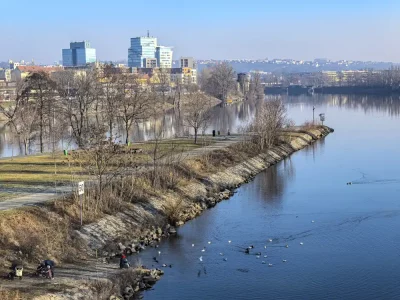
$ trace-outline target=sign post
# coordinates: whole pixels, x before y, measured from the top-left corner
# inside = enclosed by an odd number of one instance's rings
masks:
[[[84,187],[84,181],[80,181],[82,182],[78,182],[78,195],[80,198],[80,219],[81,227],[83,224],[83,203]]]

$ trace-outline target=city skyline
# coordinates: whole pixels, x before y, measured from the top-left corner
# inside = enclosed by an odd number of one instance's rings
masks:
[[[3,15],[3,41],[7,41],[0,55],[0,61],[25,59],[48,64],[61,60],[60,49],[65,48],[65,44],[74,40],[87,40],[96,46],[98,59],[102,61],[126,60],[126,53],[131,36],[145,36],[149,29],[151,34],[158,37],[161,45],[174,45],[174,59],[187,55],[203,59],[234,59],[291,58],[299,60],[312,60],[319,57],[325,57],[332,60],[347,60],[400,62],[400,44],[395,37],[400,34],[400,23],[396,16],[400,10],[400,3],[390,0],[343,1],[339,0],[334,3],[323,3],[313,0],[302,3],[292,0],[288,0],[283,3],[255,0],[249,2],[221,0],[216,3],[209,0],[188,2],[178,1],[168,3],[157,1],[156,9],[152,11],[151,23],[147,21],[148,17],[145,12],[145,4],[122,0],[112,9],[107,5],[90,0],[85,2],[74,0],[69,1],[70,5],[63,7],[63,14],[58,13],[61,7],[52,1],[44,0],[35,3],[26,0],[22,0],[17,3],[7,2],[3,4],[5,11],[17,11],[24,21],[16,24],[12,13]],[[134,19],[130,17],[130,11],[136,11]]]

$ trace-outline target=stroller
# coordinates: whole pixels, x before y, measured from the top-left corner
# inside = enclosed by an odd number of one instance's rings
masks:
[[[21,265],[14,265],[10,268],[12,268],[12,271],[8,274],[8,278],[12,280],[16,279],[14,278],[19,278],[21,281],[23,277],[23,266]]]

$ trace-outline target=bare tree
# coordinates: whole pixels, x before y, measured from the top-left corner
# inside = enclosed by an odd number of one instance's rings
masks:
[[[203,71],[200,77],[200,83],[203,90],[209,94],[214,96],[220,99],[225,102],[227,100],[229,93],[235,90],[236,84],[236,75],[233,67],[226,62],[223,62],[212,67],[210,71]]]
[[[125,143],[129,144],[129,132],[133,123],[145,120],[149,117],[150,111],[154,102],[155,96],[152,92],[145,89],[140,82],[139,78],[136,76],[130,76],[122,75],[117,83],[118,97],[118,102],[117,100],[119,110],[118,115],[119,119],[123,121],[125,133]]]
[[[69,83],[67,92],[65,92],[65,85],[59,86],[62,91],[61,95],[63,95],[63,102],[62,106],[66,117],[72,130],[72,134],[76,142],[79,147],[84,147],[86,143],[86,139],[89,137],[90,125],[89,114],[95,102],[97,101],[101,92],[101,87],[95,71],[86,71],[88,72],[75,74]],[[97,125],[102,125],[101,122]]]
[[[184,126],[186,126],[193,129],[194,133],[194,142],[196,145],[199,129],[205,129],[208,125],[208,123],[211,117],[211,113],[210,111],[211,105],[210,100],[207,96],[200,92],[195,92],[187,95],[187,100],[184,105],[183,110],[183,114],[184,112],[183,118]]]
[[[72,152],[72,159],[87,171],[88,175],[95,180],[96,186],[96,200],[94,211],[97,212],[99,204],[107,202],[107,199],[104,198],[104,192],[107,187],[109,187],[113,180],[119,176],[124,175],[126,170],[133,168],[134,157],[121,146],[114,139],[111,143],[105,140],[107,128],[107,126],[99,127],[97,127],[95,122],[89,132],[90,134],[87,140],[87,148]]]
[[[254,98],[256,100],[260,100],[264,98],[264,89],[262,83],[262,76],[260,72],[258,71],[251,73],[250,86],[250,97]]]
[[[7,119],[7,124],[15,133],[18,137],[20,141],[22,140],[24,147],[24,154],[27,155],[29,147],[31,141],[35,136],[36,129],[35,127],[37,119],[38,114],[37,113],[38,107],[35,102],[30,101],[27,95],[27,91],[24,85],[26,83],[18,84],[17,91],[17,97],[14,106],[6,108],[0,105],[0,111]]]
[[[286,114],[286,109],[282,101],[278,100],[268,101],[262,102],[256,111],[256,114],[253,123],[249,126],[248,130],[254,137],[257,145],[260,151],[265,150],[274,145],[277,139],[279,132],[288,122]]]
[[[33,101],[37,106],[38,119],[40,152],[43,153],[44,149],[44,136],[47,128],[47,132],[51,132],[51,113],[53,105],[55,105],[56,97],[56,86],[54,81],[50,79],[49,75],[44,72],[39,72],[37,73],[33,73],[27,76],[25,80],[25,89],[24,94],[29,98],[28,101]]]

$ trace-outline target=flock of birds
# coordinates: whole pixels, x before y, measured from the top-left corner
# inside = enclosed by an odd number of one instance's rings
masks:
[[[255,247],[252,245],[249,246],[244,248],[244,253],[247,254],[251,254],[251,252]],[[260,259],[261,257],[266,258],[268,258],[268,255],[264,255],[260,252],[255,252],[256,259]],[[172,268],[171,264],[168,265],[164,263],[164,264],[160,265],[165,268],[167,267]],[[159,263],[159,261],[157,257],[156,256],[152,258],[154,262]],[[206,247],[204,246],[201,250],[202,253],[206,252]],[[199,259],[200,263],[203,263],[203,256],[200,256]],[[273,242],[272,238],[267,240],[268,244]],[[224,262],[228,261],[227,257],[222,257]],[[262,260],[261,263],[263,264],[267,264],[266,260]],[[282,262],[285,263],[288,261],[286,259],[282,259]],[[268,266],[271,267],[274,265],[272,263],[268,263]],[[224,253],[220,252],[219,254],[220,256],[224,256]],[[158,256],[161,256],[161,251],[158,251]],[[208,241],[208,245],[211,245],[212,241]],[[305,244],[302,242],[298,243],[302,246]],[[230,244],[233,242],[229,239],[228,244]],[[289,248],[288,244],[282,247]],[[264,249],[266,249],[269,247],[265,244]],[[195,247],[195,243],[190,246]],[[314,220],[310,222],[314,223]],[[239,247],[242,249],[243,251],[243,247]]]
[[[245,254],[250,254],[252,249],[254,249],[254,247],[255,246],[251,245],[243,249]],[[262,253],[261,252],[256,252],[255,255],[257,259],[260,259],[262,255]],[[200,262],[203,262],[203,256],[200,256],[199,259]],[[204,248],[200,251],[202,252],[206,252],[206,247],[202,247]],[[274,241],[272,239],[268,239],[268,242],[271,243]],[[282,262],[285,263],[288,261],[286,259],[282,259]],[[268,266],[271,267],[274,265],[272,263],[268,263]],[[261,263],[263,264],[267,264],[266,261],[263,260]],[[223,259],[223,261],[227,261],[228,260],[225,256]],[[268,258],[268,255],[263,255],[263,258]],[[283,247],[288,248],[289,248],[289,245],[287,244]],[[220,256],[224,256],[224,253],[220,253],[219,252]],[[267,249],[268,246],[266,245],[265,244],[264,249]],[[233,242],[230,240],[227,242],[230,244]],[[304,245],[304,243],[300,241],[300,245]],[[212,241],[208,241],[209,246],[211,242]],[[196,245],[192,244],[192,248],[193,247]],[[314,223],[314,221],[311,222]]]
[[[254,246],[255,245],[251,245],[247,247],[237,246],[235,246],[239,248],[246,254],[251,254],[255,255],[256,259],[264,258],[268,258],[268,255],[263,255],[261,251],[253,253]],[[268,244],[273,242],[273,239],[269,239],[268,238],[267,243],[264,247],[264,249],[266,249],[271,246],[267,246]],[[201,264],[205,261],[202,254],[198,259]],[[171,264],[168,265],[164,263],[161,266],[165,268],[167,267],[172,268]],[[157,256],[153,257],[153,262],[159,263]],[[207,249],[205,245],[201,250],[202,253],[205,253]],[[273,247],[282,247],[289,248],[289,244],[287,244],[283,246],[272,246]],[[223,257],[222,260],[226,262],[229,261],[227,257]],[[262,260],[260,264],[267,264],[266,260]],[[272,263],[268,263],[269,268],[274,266]],[[301,246],[305,245],[304,244],[303,242],[299,242],[300,247]],[[287,259],[282,259],[282,262],[285,263],[287,262]],[[232,240],[228,240],[228,244],[232,244]],[[160,258],[161,254],[161,251],[158,251],[158,255]],[[224,256],[224,253],[220,252],[219,254],[220,256]],[[213,243],[210,241],[208,241],[208,245],[210,245]],[[194,242],[191,246],[191,247],[195,247],[195,246]],[[313,221],[312,219],[311,223],[315,223],[314,219]],[[155,247],[158,248],[158,246]],[[206,272],[205,269],[204,272]]]

